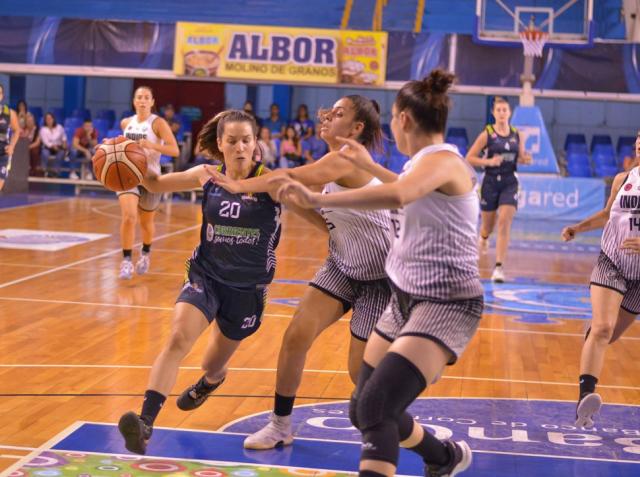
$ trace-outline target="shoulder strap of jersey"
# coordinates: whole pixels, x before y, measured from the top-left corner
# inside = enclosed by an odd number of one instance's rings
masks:
[[[10,115],[10,109],[8,105],[6,104],[4,104],[2,109],[2,113],[6,115]]]
[[[264,170],[264,165],[261,163],[260,162],[257,166],[253,175],[255,177],[257,177],[263,174]]]
[[[511,132],[517,134],[518,132],[517,128],[511,125],[510,126]]]
[[[487,124],[485,130],[486,128],[487,133],[490,135],[494,134],[495,130],[494,131],[493,125],[489,124]]]

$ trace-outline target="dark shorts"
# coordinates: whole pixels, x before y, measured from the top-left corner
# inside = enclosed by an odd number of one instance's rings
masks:
[[[7,177],[9,173],[10,167],[10,158],[9,156],[5,154],[6,155],[0,155],[0,180],[5,180]]]
[[[342,302],[345,313],[352,307],[353,311],[350,323],[350,328],[352,336],[362,341],[366,341],[369,337],[381,315],[384,311],[391,297],[391,292],[387,278],[368,281],[356,280],[348,277],[340,270],[332,258],[328,257],[325,263],[316,274],[316,275],[309,285]]]
[[[592,272],[590,280],[590,285],[595,285],[614,290],[624,296],[621,304],[621,308],[628,312],[636,315],[640,314],[640,280],[631,280],[624,277],[610,258],[605,253],[601,251],[597,263]]]
[[[518,180],[515,174],[506,175],[493,175],[485,174],[481,187],[480,198],[480,206],[481,210],[486,212],[495,211],[502,205],[511,205],[517,208],[518,202],[518,193],[519,185]]]
[[[210,324],[215,319],[223,335],[231,340],[241,340],[255,333],[261,325],[261,321],[264,310],[267,290],[266,286],[257,286],[245,288],[233,287],[220,282],[205,274],[201,267],[191,260],[187,260],[187,269],[186,278],[181,292],[175,303],[183,302],[191,304],[200,310]]]
[[[448,364],[453,365],[466,348],[478,328],[482,314],[484,302],[482,296],[466,299],[451,301],[430,300],[413,296],[392,285],[392,297],[385,311],[376,326],[375,330],[377,334],[391,342],[402,336],[417,336],[429,339],[439,344],[452,353],[452,358]]]

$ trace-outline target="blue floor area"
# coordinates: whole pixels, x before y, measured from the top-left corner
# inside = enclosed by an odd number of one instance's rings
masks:
[[[70,197],[68,197],[61,195],[30,194],[29,194],[0,194],[0,209],[10,208],[23,206],[55,201],[63,200]]]
[[[272,465],[298,468],[321,469],[337,471],[357,471],[360,446],[357,442],[350,443],[299,439],[291,447],[269,451],[247,451],[242,448],[243,435],[162,429],[155,429],[147,454],[154,456],[186,460],[190,459]],[[607,476],[630,477],[640,475],[640,465],[632,463],[607,462],[592,460],[584,460],[477,452],[471,468],[463,475],[471,477],[539,477]],[[121,454],[126,452],[122,445],[122,440],[115,425],[84,424],[69,436],[55,445],[53,450]],[[402,450],[397,475],[424,475],[424,470],[420,459],[409,452]]]

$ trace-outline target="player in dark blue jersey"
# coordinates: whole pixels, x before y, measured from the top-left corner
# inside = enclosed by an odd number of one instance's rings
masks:
[[[0,191],[2,190],[10,169],[10,163],[12,155],[20,134],[20,128],[16,112],[10,109],[8,105],[4,103],[4,87],[0,84]]]
[[[196,407],[191,391],[203,400],[224,381],[228,361],[242,340],[258,330],[264,309],[267,285],[272,281],[275,270],[275,250],[279,242],[281,225],[281,206],[268,193],[234,194],[215,184],[204,165],[186,171],[159,176],[152,172],[142,185],[151,192],[167,192],[203,188],[202,224],[199,244],[188,261],[185,282],[176,304],[171,336],[153,365],[140,416],[130,411],[121,417],[119,425],[127,450],[144,455],[154,421],[175,383],[180,363],[206,328],[211,325],[212,333],[205,356],[206,375],[180,398],[178,405],[182,408]],[[254,118],[241,111],[232,110],[220,113],[206,124],[199,135],[200,148],[225,161],[220,171],[235,180],[255,177],[267,172],[262,164],[256,160],[257,128]],[[325,229],[324,220],[313,212],[318,226]]]
[[[524,143],[517,129],[509,124],[511,113],[510,105],[504,98],[496,97],[492,111],[496,122],[486,127],[475,140],[466,157],[471,165],[486,169],[482,185],[480,202],[482,219],[479,242],[482,252],[487,250],[489,237],[493,231],[497,219],[496,263],[492,276],[494,282],[502,283],[505,279],[503,269],[509,242],[511,225],[517,208],[518,194],[518,180],[516,174],[518,161],[529,165],[532,157],[524,150]],[[486,149],[486,156],[480,156]]]

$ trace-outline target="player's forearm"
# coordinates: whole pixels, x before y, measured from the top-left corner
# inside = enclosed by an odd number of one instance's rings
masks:
[[[576,231],[581,233],[601,228],[606,224],[609,218],[609,212],[605,209],[604,209],[582,221],[575,225]]]

